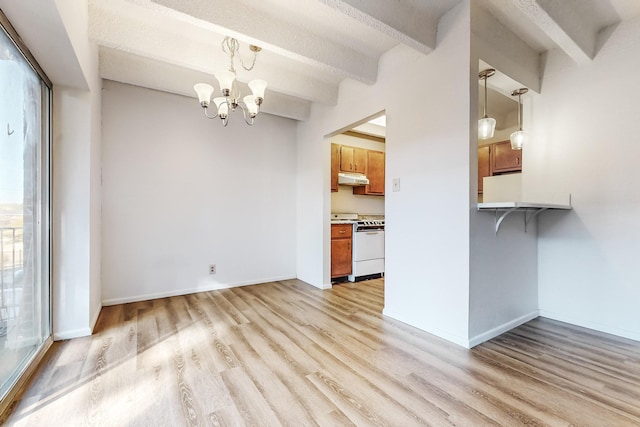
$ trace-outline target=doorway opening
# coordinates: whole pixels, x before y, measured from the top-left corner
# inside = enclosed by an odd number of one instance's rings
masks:
[[[331,285],[347,286],[354,289],[366,287],[368,280],[378,280],[377,286],[384,282],[385,238],[385,200],[386,115],[384,111],[366,118],[349,127],[330,136],[331,152]]]

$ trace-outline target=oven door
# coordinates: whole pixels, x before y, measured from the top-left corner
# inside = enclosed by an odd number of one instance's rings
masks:
[[[376,259],[384,259],[384,230],[363,230],[354,232],[353,259],[354,262]]]

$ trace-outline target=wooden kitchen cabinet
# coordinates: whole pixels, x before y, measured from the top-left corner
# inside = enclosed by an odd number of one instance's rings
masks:
[[[346,276],[350,275],[352,272],[352,234],[353,228],[352,224],[331,224],[331,278]]]
[[[340,171],[345,172],[360,173],[364,174],[366,166],[366,149],[342,145],[340,148]]]
[[[369,184],[365,186],[355,187],[353,189],[353,194],[366,195],[384,195],[385,185],[385,153],[383,152],[371,150],[366,150],[366,159],[365,174],[369,180]]]
[[[491,145],[486,145],[478,148],[478,193],[483,194],[483,178],[486,177],[491,176],[491,164],[490,159]]]
[[[512,150],[510,141],[504,141],[502,142],[492,144],[491,152],[491,166],[492,174],[494,175],[506,172],[517,172],[522,170],[522,158],[523,150]]]
[[[340,145],[331,143],[331,192],[338,192],[338,176],[340,164]]]

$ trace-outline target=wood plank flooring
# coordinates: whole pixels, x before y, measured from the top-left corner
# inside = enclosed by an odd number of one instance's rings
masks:
[[[640,343],[544,319],[537,319],[469,351],[381,315],[384,288],[383,279],[340,285],[324,291],[294,280],[223,290],[103,308],[94,336],[56,343],[30,385],[5,422],[9,425],[22,426],[394,426],[569,426],[640,426]]]

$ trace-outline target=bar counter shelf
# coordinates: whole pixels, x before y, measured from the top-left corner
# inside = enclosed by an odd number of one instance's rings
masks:
[[[477,203],[477,211],[493,211],[495,215],[495,233],[497,233],[504,219],[513,212],[524,212],[524,229],[526,233],[528,223],[535,218],[541,213],[548,210],[572,210],[572,205],[542,203],[524,202],[489,202],[485,203]]]

